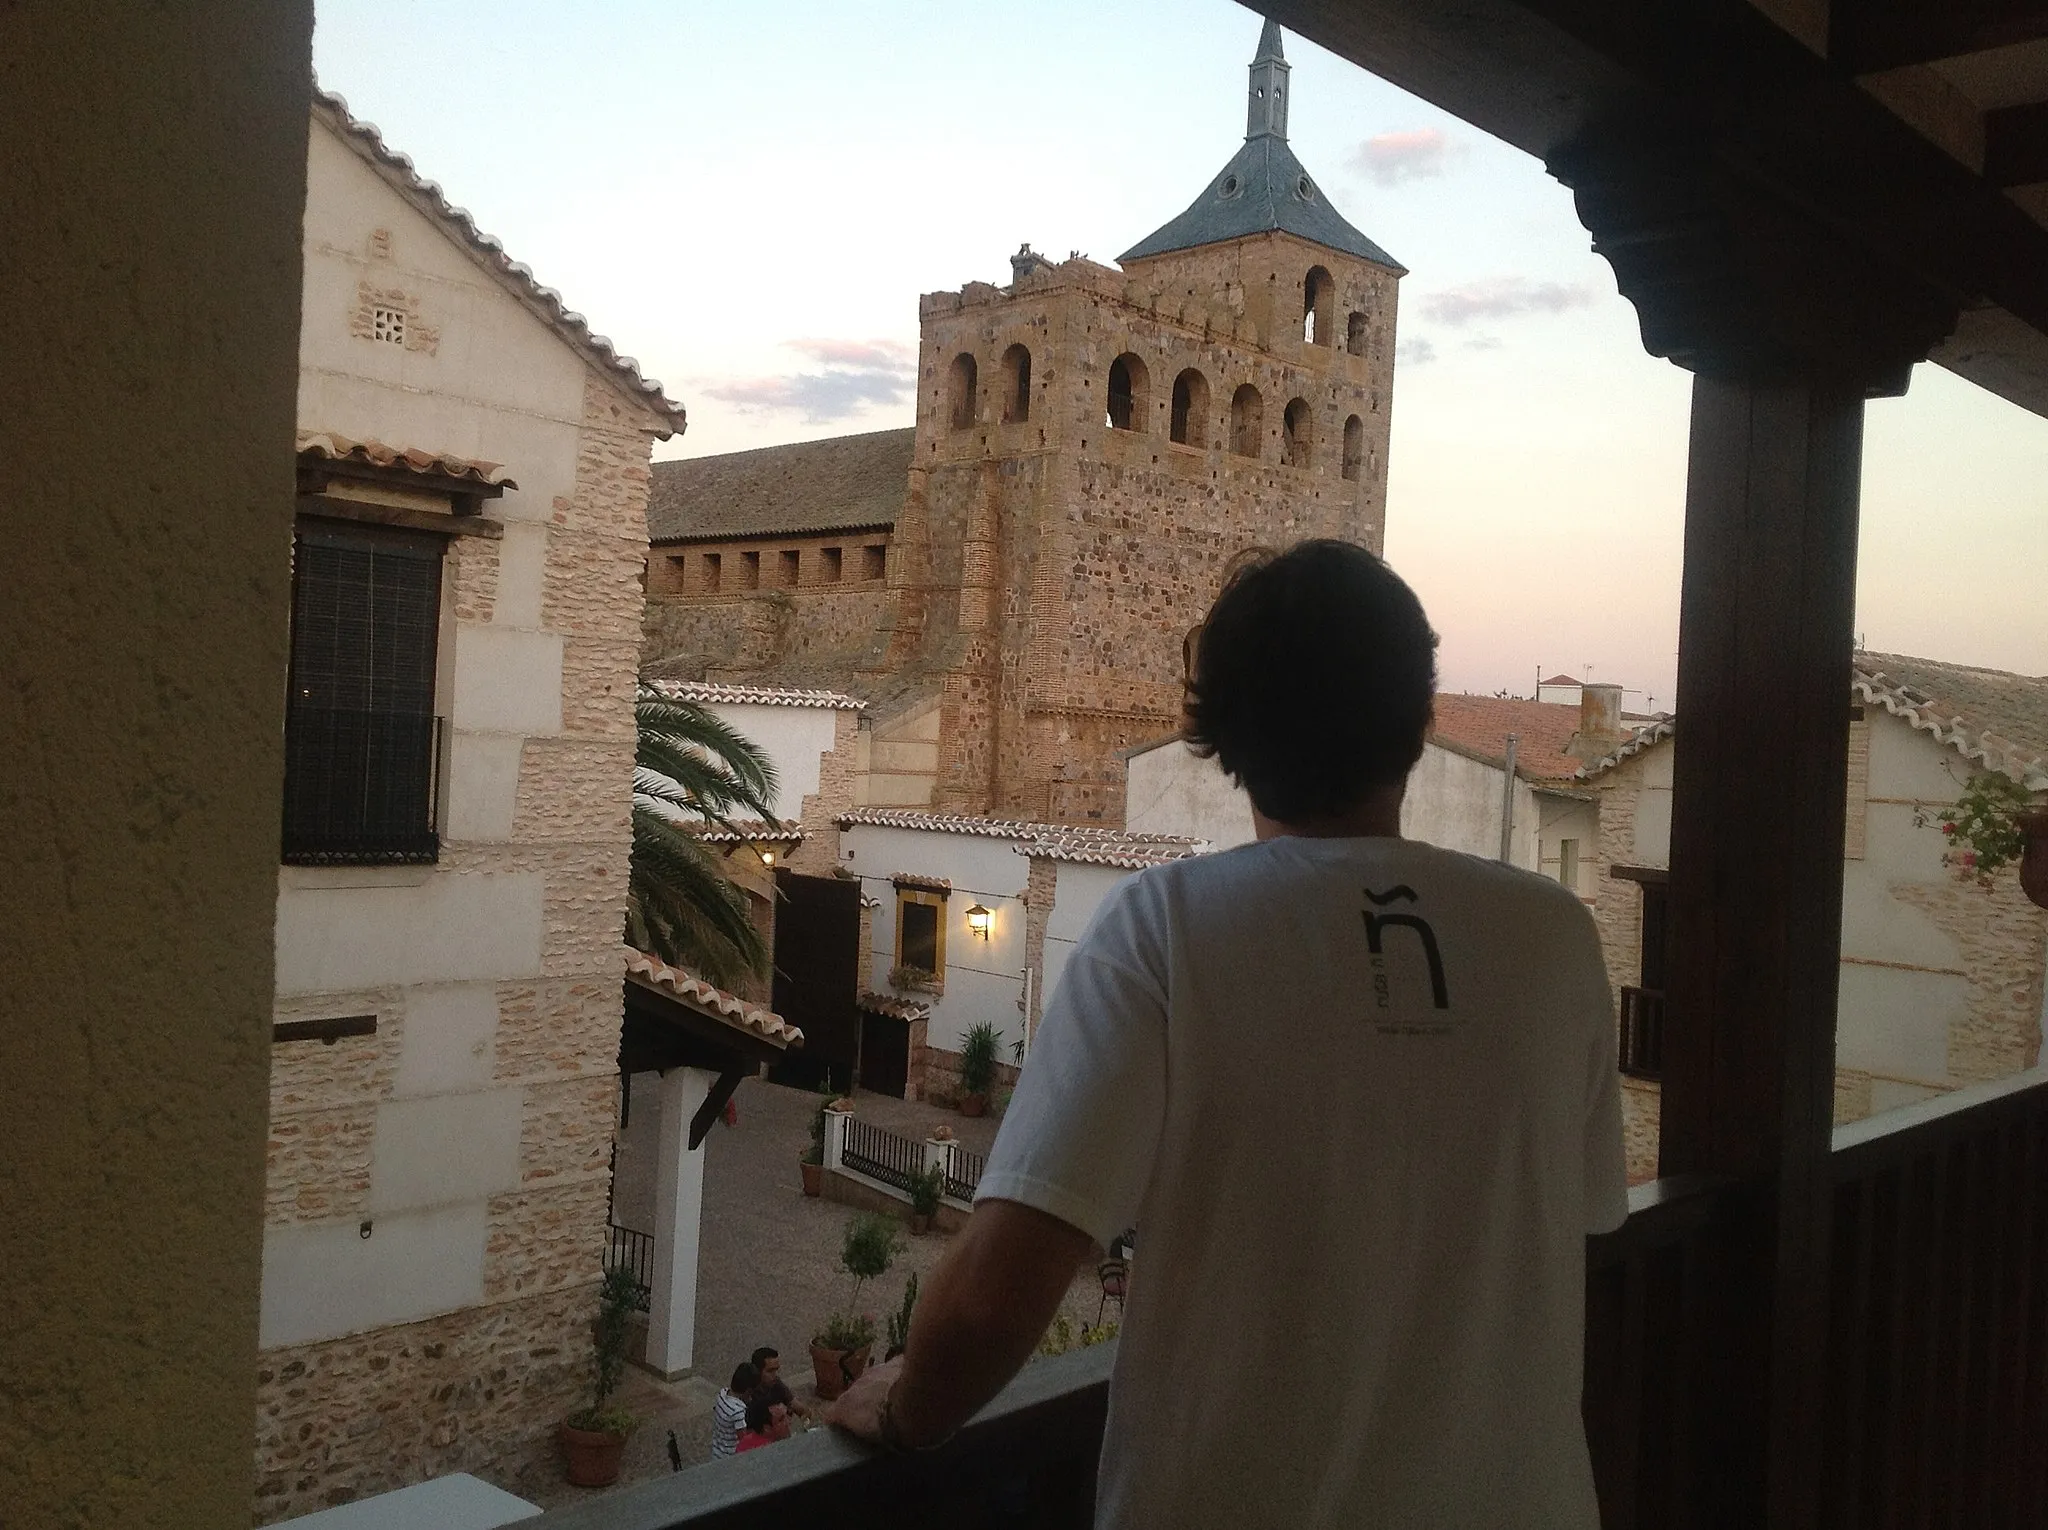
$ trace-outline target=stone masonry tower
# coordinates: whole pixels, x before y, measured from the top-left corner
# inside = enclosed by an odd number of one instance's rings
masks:
[[[867,664],[938,703],[938,766],[930,805],[942,811],[1064,822],[1121,824],[1124,811],[1120,749],[1169,733],[1179,722],[1184,641],[1239,552],[1325,534],[1382,547],[1398,264],[1338,214],[1287,145],[1288,72],[1277,25],[1266,23],[1250,73],[1247,140],[1190,208],[1120,257],[1121,272],[1079,257],[1055,264],[1023,249],[1007,289],[980,283],[922,298],[919,398],[910,484],[889,551],[890,620]]]

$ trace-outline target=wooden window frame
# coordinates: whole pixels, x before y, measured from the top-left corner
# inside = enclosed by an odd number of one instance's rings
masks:
[[[911,906],[931,907],[935,910],[935,937],[932,993],[943,994],[946,969],[948,893],[937,890],[899,886],[895,888],[896,898],[896,916],[894,934],[894,967],[904,966],[905,908]]]

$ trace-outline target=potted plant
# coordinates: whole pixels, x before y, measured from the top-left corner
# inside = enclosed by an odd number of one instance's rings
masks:
[[[826,1117],[828,1109],[837,1102],[829,1072],[817,1090],[821,1098],[811,1120],[809,1145],[800,1159],[803,1192],[808,1198],[821,1195],[824,1148],[827,1125]]]
[[[918,1295],[919,1279],[914,1272],[908,1279],[902,1300],[897,1311],[889,1316],[887,1323],[888,1339],[885,1361],[895,1359],[906,1350],[911,1321]]]
[[[935,1163],[911,1174],[908,1190],[911,1202],[910,1229],[913,1235],[922,1235],[930,1230],[938,1213],[943,1192],[944,1176],[942,1169]]]
[[[983,1021],[970,1028],[963,1039],[962,1050],[960,1096],[957,1108],[963,1116],[978,1117],[987,1113],[989,1091],[994,1081],[1001,1034],[990,1022]]]
[[[624,1375],[629,1319],[637,1304],[638,1286],[629,1270],[616,1266],[606,1270],[600,1290],[598,1314],[593,1329],[594,1391],[590,1405],[569,1416],[559,1427],[569,1483],[576,1486],[603,1487],[616,1480],[625,1446],[638,1421],[630,1412],[610,1402]]]
[[[931,992],[937,989],[937,976],[932,970],[912,964],[904,963],[890,968],[887,980],[891,988],[900,994],[908,992]]]
[[[1996,872],[2008,864],[2020,860],[2026,848],[2030,827],[2042,808],[2024,786],[1993,770],[1974,776],[1956,802],[1941,814],[1941,830],[1950,847],[1942,858],[1964,880],[1974,880],[1988,889]]]
[[[816,1389],[820,1399],[832,1401],[865,1370],[876,1334],[872,1316],[857,1312],[861,1292],[866,1283],[884,1273],[902,1246],[894,1219],[877,1213],[863,1213],[848,1223],[842,1243],[840,1265],[853,1278],[853,1290],[847,1311],[832,1316],[810,1343]]]

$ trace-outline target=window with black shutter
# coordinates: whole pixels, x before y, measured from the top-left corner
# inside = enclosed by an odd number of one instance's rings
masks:
[[[438,855],[436,807],[439,728],[434,706],[443,537],[358,523],[300,520],[294,558],[290,680],[287,710],[283,858],[288,865],[431,863]]]

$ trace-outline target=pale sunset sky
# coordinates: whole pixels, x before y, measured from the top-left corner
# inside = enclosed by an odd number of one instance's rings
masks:
[[[689,409],[688,432],[656,455],[697,455],[910,424],[919,293],[1009,278],[1008,256],[1024,241],[1058,259],[1075,250],[1107,262],[1188,205],[1243,139],[1246,74],[1260,20],[1229,0],[1039,0],[1028,6],[877,0],[721,5],[643,0],[316,0],[319,78]],[[1575,217],[1570,195],[1528,157],[1290,33],[1292,147],[1341,212],[1410,270],[1401,287],[1386,549],[1440,630],[1445,689],[1528,693],[1540,667],[1624,684],[1630,707],[1672,704],[1689,376],[1642,351],[1634,315]],[[1869,647],[2038,674],[2048,672],[2048,423],[1929,365],[1918,368],[1909,395],[1868,408],[1857,626]]]

